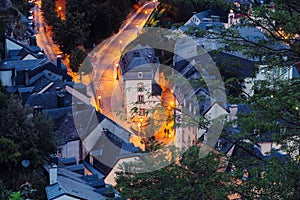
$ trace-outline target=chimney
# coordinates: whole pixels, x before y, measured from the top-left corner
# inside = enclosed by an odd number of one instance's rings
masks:
[[[55,164],[51,164],[49,167],[49,175],[50,185],[57,183],[57,165]]]
[[[30,46],[37,46],[36,37],[37,36],[32,36],[28,39],[30,39],[29,42]]]
[[[29,85],[29,69],[26,68],[24,71],[24,85],[27,86]]]
[[[57,55],[57,67],[61,69],[62,69],[61,60],[61,55]]]
[[[233,121],[237,119],[238,107],[238,105],[234,104],[232,105],[230,105],[229,108],[229,121]]]
[[[33,109],[33,116],[35,117],[41,114],[42,112],[42,106],[34,106]]]
[[[56,94],[57,104],[57,108],[61,108],[65,106],[64,103],[65,92],[59,87],[56,87]]]

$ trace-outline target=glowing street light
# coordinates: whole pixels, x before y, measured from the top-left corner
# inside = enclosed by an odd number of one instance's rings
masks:
[[[115,64],[116,68],[116,80],[119,80],[118,74],[119,68],[119,64],[117,63]]]
[[[137,32],[137,37],[138,35],[138,28],[139,28],[137,24],[136,26]]]
[[[58,8],[58,16],[61,17],[61,13],[62,7],[60,5]]]
[[[171,100],[170,105],[173,106],[174,104],[173,100],[172,102]]]

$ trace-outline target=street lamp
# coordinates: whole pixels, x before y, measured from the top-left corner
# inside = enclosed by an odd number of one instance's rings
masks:
[[[119,64],[117,63],[115,64],[116,68],[116,80],[119,80],[118,74],[119,68]]]
[[[137,38],[138,36],[138,25],[136,25],[137,33]]]
[[[61,19],[61,13],[62,7],[60,5],[58,8],[58,14]]]

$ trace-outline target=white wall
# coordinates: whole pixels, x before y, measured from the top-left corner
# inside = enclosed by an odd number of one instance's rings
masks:
[[[75,198],[67,195],[63,195],[63,196],[58,197],[52,200],[76,200],[81,198]]]
[[[29,54],[22,59],[23,60],[33,60],[38,59],[30,54]]]
[[[115,177],[116,179],[116,172],[119,172],[120,171],[120,167],[121,167],[121,169],[124,164],[125,163],[134,162],[138,160],[140,160],[140,158],[136,156],[134,157],[123,158],[118,161],[110,172],[106,177],[104,180],[106,184],[111,184],[109,185],[115,186],[116,184]]]
[[[0,79],[2,83],[3,86],[12,86],[12,78],[11,80],[12,75],[12,71],[11,70],[9,71],[0,71]]]
[[[205,118],[209,120],[217,119],[219,117],[223,115],[228,115],[227,111],[221,106],[218,104],[217,103],[213,104],[213,105],[205,115]]]
[[[160,103],[160,99],[148,95],[152,92],[152,81],[150,80],[126,80],[124,85],[125,97],[125,105],[127,121],[131,116],[131,109],[134,107],[138,107],[146,109],[153,109],[154,106],[158,103]],[[144,95],[144,101],[147,103],[143,104],[135,104],[138,100],[138,95]],[[144,85],[145,90],[143,92],[139,92],[137,91],[137,87],[138,83],[143,83]]]
[[[80,160],[80,140],[74,140],[76,141],[71,141],[66,144],[62,146],[61,147],[61,156],[67,158],[71,157],[75,157],[77,162]]]
[[[15,43],[10,40],[6,39],[5,41],[6,47],[6,56],[10,50],[21,50],[23,47]]]

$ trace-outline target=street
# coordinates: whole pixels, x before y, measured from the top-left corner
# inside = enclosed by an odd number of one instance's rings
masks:
[[[44,23],[43,15],[41,9],[41,4],[42,4],[41,0],[36,0],[35,4],[36,4],[32,9],[34,12],[35,30],[34,30],[36,33],[37,45],[42,48],[49,59],[50,60],[56,62],[57,56],[60,52],[59,48],[52,40],[51,33],[52,31],[47,27],[45,21]]]

